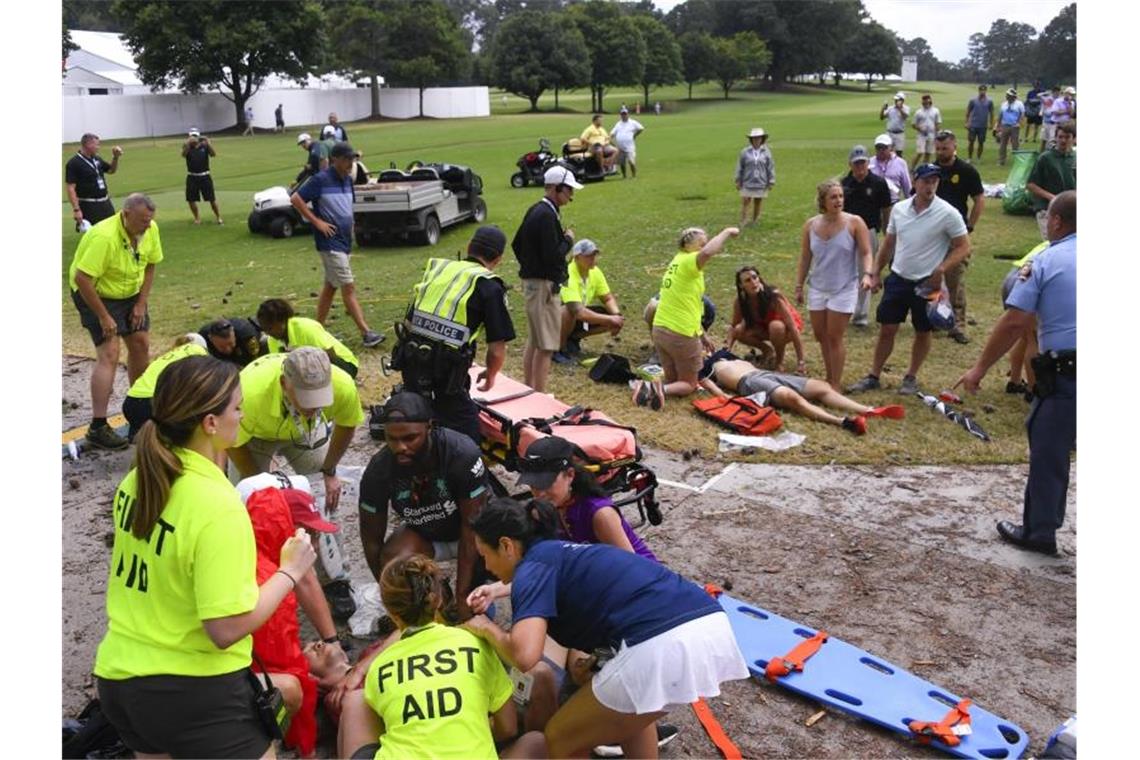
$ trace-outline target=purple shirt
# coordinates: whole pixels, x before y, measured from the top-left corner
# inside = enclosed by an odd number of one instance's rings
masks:
[[[605,508],[614,508],[611,500],[607,497],[588,497],[574,501],[564,513],[569,532],[568,539],[578,543],[599,543],[593,527],[593,518],[598,511]],[[634,531],[618,510],[618,515],[625,534],[636,554],[653,561],[660,562],[644,542]]]
[[[912,188],[909,169],[905,160],[895,155],[887,162],[880,162],[877,156],[872,156],[869,162],[870,171],[886,180],[891,194],[891,201],[895,202],[910,197]]]

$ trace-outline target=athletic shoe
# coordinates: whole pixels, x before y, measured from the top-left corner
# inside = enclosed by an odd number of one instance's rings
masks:
[[[891,419],[903,419],[905,416],[905,407],[898,405],[883,406],[875,407],[863,414],[866,417],[879,417]]]
[[[658,411],[663,408],[665,400],[665,395],[662,382],[658,379],[654,379],[650,384],[651,395],[649,399],[649,405],[652,410]]]
[[[1005,393],[1010,394],[1024,394],[1028,392],[1028,386],[1023,382],[1015,383],[1012,381],[1007,381],[1005,388]]]
[[[663,748],[675,739],[679,733],[679,729],[671,724],[659,723],[656,726],[658,741],[658,749]],[[619,758],[624,757],[623,750],[619,744],[611,745],[600,745],[593,748],[593,754],[598,757],[607,758]]]
[[[877,376],[869,374],[855,383],[847,387],[847,393],[858,393],[881,388],[880,380]]]
[[[85,440],[93,446],[97,448],[108,450],[120,450],[129,446],[129,441],[125,438],[117,434],[110,425],[106,424],[97,428],[93,427],[89,428],[85,436]]]
[[[901,384],[897,391],[898,395],[907,395],[912,396],[916,394],[919,390],[916,377],[912,375],[905,375]]]
[[[634,404],[640,407],[644,407],[649,405],[651,396],[653,396],[653,392],[651,384],[646,381],[637,381],[633,387],[632,399]]]
[[[956,342],[963,345],[968,344],[971,339],[959,330],[953,330],[948,333],[948,336]]]
[[[369,348],[377,346],[386,339],[385,335],[368,329],[362,336],[362,340],[363,346]]]
[[[867,431],[866,418],[862,415],[843,418],[841,425],[842,428],[858,436],[864,435]]]
[[[329,605],[331,615],[335,619],[342,622],[346,621],[356,612],[356,605],[352,595],[350,581],[345,579],[331,581],[323,586],[323,590]]]
[[[556,351],[552,356],[552,361],[557,364],[565,364],[573,362],[572,357],[561,351]]]
[[[570,337],[572,338],[568,338],[564,353],[568,356],[572,357],[576,357],[581,354],[581,349],[580,340]]]

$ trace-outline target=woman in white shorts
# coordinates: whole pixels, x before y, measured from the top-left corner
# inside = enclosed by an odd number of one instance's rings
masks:
[[[512,627],[506,632],[481,614],[464,625],[489,643],[509,662],[524,672],[541,660],[546,634],[567,648],[590,652],[607,645],[618,652],[595,673],[595,658],[585,656],[568,665],[569,674],[583,686],[551,717],[544,730],[550,757],[584,757],[595,745],[620,743],[627,757],[654,758],[658,755],[655,721],[672,709],[719,694],[721,682],[748,678],[748,670],[727,617],[719,603],[695,584],[656,562],[607,544],[577,544],[553,539],[558,525],[557,511],[547,502],[492,499],[473,522],[477,548],[490,572],[511,585]]]
[[[826,382],[840,392],[846,353],[844,339],[847,326],[855,309],[860,289],[870,289],[872,265],[869,230],[863,220],[856,215],[843,212],[844,194],[842,186],[837,180],[828,180],[817,186],[817,204],[821,213],[811,218],[804,224],[801,242],[801,256],[795,293],[797,304],[804,304],[804,285],[810,270],[810,287],[807,302],[814,335],[820,344],[825,367]],[[860,271],[867,273],[860,277]]]

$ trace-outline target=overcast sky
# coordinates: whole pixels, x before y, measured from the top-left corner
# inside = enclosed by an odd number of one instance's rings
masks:
[[[874,19],[906,39],[924,37],[938,59],[954,64],[967,55],[969,36],[976,32],[987,33],[993,21],[999,18],[1031,25],[1039,32],[1068,4],[1068,0],[863,0],[866,8]],[[654,0],[655,7],[667,11],[680,4],[682,0]]]

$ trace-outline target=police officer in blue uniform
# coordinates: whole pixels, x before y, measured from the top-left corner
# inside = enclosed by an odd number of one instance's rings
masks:
[[[978,361],[957,382],[975,394],[987,370],[1010,349],[1024,329],[1031,326],[1035,315],[1040,355],[1032,361],[1036,376],[1035,397],[1026,423],[1030,449],[1030,470],[1025,492],[1022,525],[1002,520],[997,525],[998,534],[1005,540],[1027,550],[1056,554],[1055,532],[1063,525],[1069,480],[1069,456],[1076,443],[1076,278],[1076,190],[1058,193],[1049,204],[1047,219],[1049,248],[1038,255],[1013,288],[1007,301],[1008,309],[998,321]]]

